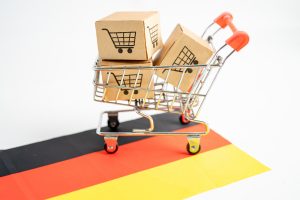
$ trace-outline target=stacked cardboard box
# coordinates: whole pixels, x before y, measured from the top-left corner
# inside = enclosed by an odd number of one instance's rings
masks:
[[[100,59],[99,66],[106,68],[111,67],[142,66],[152,66],[152,55],[157,51],[163,47],[161,36],[159,17],[158,12],[116,12],[100,20],[96,21],[96,29],[99,55]],[[121,83],[120,77],[122,79],[122,71],[118,70],[113,71],[102,71],[102,76],[104,81],[107,81],[107,76],[110,76],[108,82],[110,86],[117,86],[121,84],[126,87],[133,87],[127,83],[137,80],[136,87],[153,89],[153,83],[149,86],[148,84],[151,77],[151,70],[126,70],[126,73]],[[145,90],[131,90],[123,89],[120,93],[118,88],[107,88],[105,93],[104,100],[123,100],[143,98],[147,95],[148,98],[153,98],[153,93],[151,92],[146,94]]]
[[[213,50],[208,43],[208,42],[199,37],[181,25],[177,25],[176,27],[166,42],[163,48],[158,57],[154,60],[154,65],[169,66],[183,66],[199,64],[206,64],[209,59],[213,54]],[[197,74],[197,70],[190,68],[185,71],[184,77],[181,82],[179,88],[181,91],[186,92],[190,89]],[[183,72],[183,68],[178,68],[174,67],[170,72],[168,79],[168,82],[175,86],[177,86],[181,78]],[[165,70],[159,70],[157,75],[164,79],[168,76]]]
[[[123,89],[119,90],[116,86],[119,86],[121,80],[123,83],[122,85],[134,85],[137,78],[136,87],[148,88],[148,84],[150,82],[149,89],[153,89],[154,86],[153,81],[150,83],[152,72],[148,69],[144,69],[139,71],[135,69],[128,69],[125,71],[124,78],[123,75],[123,70],[111,70],[113,71],[105,70],[102,71],[102,81],[112,87],[107,89],[104,96],[103,101],[117,100],[127,100],[131,98],[133,99],[154,98],[154,91],[138,90],[133,90]],[[105,60],[98,62],[98,67],[107,68],[123,67],[125,68],[129,66],[152,66],[152,60],[144,61],[109,61]],[[108,80],[108,75],[110,77]],[[122,79],[123,76],[123,82]]]

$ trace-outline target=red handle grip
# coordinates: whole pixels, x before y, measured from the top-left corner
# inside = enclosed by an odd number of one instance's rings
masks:
[[[233,27],[235,30],[232,31],[235,32],[236,29],[233,24],[232,24],[233,17],[232,14],[228,12],[225,12],[223,13],[214,20],[214,22],[220,26],[222,28],[224,28],[229,25],[230,26],[231,24],[231,26],[233,25]]]
[[[238,52],[240,50],[245,46],[247,45],[249,41],[249,37],[247,33],[242,31],[236,31],[231,37],[226,40],[226,44],[227,44],[233,48],[234,50]]]
[[[236,51],[238,51],[248,44],[249,40],[249,37],[247,33],[242,31],[238,31],[234,24],[232,22],[233,18],[232,14],[228,12],[224,12],[213,21],[220,26],[222,28],[229,26],[233,33],[233,35],[225,41],[230,46]]]

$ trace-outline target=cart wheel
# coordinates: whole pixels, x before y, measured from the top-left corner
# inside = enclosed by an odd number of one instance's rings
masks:
[[[128,95],[129,91],[128,93],[128,90],[124,90],[123,94],[124,93],[126,95]]]
[[[192,155],[194,155],[200,152],[201,148],[201,145],[200,144],[195,146],[190,146],[190,145],[188,142],[186,148],[188,153]]]
[[[113,154],[117,152],[118,150],[118,145],[112,146],[108,146],[105,142],[104,146],[104,150],[109,154]]]
[[[128,53],[132,53],[132,49],[130,48],[128,48],[127,51]]]
[[[187,71],[188,73],[192,73],[194,71],[190,68],[188,68]]]
[[[156,46],[158,46],[158,41],[156,41]]]
[[[185,114],[181,114],[179,117],[179,122],[180,120],[181,124],[185,124],[183,125],[188,124],[191,122],[187,119],[186,118],[184,115]]]
[[[120,54],[123,53],[123,49],[121,48],[119,48],[118,51]]]
[[[138,90],[134,90],[134,94],[138,94]]]
[[[153,48],[155,48],[155,43],[153,43]]]
[[[109,118],[108,122],[106,123],[108,123],[108,127],[112,130],[117,130],[120,124],[118,120],[118,119]]]
[[[193,63],[193,64],[197,65],[198,64],[198,60],[194,60]]]

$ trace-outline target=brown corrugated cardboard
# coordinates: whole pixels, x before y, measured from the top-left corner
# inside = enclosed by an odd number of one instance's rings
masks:
[[[163,45],[161,37],[160,25],[158,12],[117,12],[95,22],[96,28],[99,56],[104,60],[149,60],[156,51],[162,48]]]
[[[167,66],[178,66],[198,64],[205,64],[212,55],[213,54],[213,50],[208,43],[193,33],[180,25],[177,25],[165,44],[162,50],[154,62],[154,65]],[[186,71],[183,79],[181,84],[179,88],[184,92],[188,91],[193,82],[197,72],[197,70],[191,68]],[[174,69],[170,73],[168,80],[168,82],[175,86],[177,86],[183,72],[182,72],[174,67]],[[167,74],[167,71],[159,70],[157,74],[162,78],[166,78]]]
[[[113,68],[114,67],[125,67],[125,74],[123,79],[122,86],[129,87],[134,87],[135,81],[137,77],[136,88],[140,88],[147,89],[151,78],[152,77],[152,73],[151,69],[142,69],[138,75],[138,70],[134,69],[126,69],[126,65],[127,66],[152,66],[152,60],[144,61],[103,61],[103,60],[98,63],[98,67],[108,68],[109,67]],[[147,91],[145,90],[131,90],[121,89],[119,93],[119,88],[107,88],[104,97],[104,101],[121,100],[129,100],[133,92],[132,99],[138,99],[145,98]],[[101,72],[104,85],[106,82],[110,71],[111,73],[108,82],[109,86],[120,86],[121,83],[123,70],[116,70],[108,71],[104,70]],[[153,98],[155,92],[148,92],[147,98]],[[154,86],[152,81],[149,88],[153,90]]]

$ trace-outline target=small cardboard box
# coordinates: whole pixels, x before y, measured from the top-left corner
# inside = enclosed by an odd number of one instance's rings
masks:
[[[160,25],[158,12],[116,12],[100,20],[96,21],[96,32],[97,36],[98,48],[101,59],[106,60],[149,60],[156,51],[162,48],[163,45],[161,37]]]
[[[177,25],[165,44],[162,50],[155,60],[153,65],[160,66],[179,66],[199,64],[205,64],[213,54],[213,50],[208,43],[187,29],[181,26],[182,25]],[[184,92],[187,92],[193,83],[194,79],[197,73],[197,68],[188,68],[186,71],[179,88]],[[183,72],[183,68],[175,68],[171,70],[169,75],[168,82],[175,86],[177,86],[180,80],[181,76]],[[167,75],[168,70],[159,70],[157,74],[162,78],[165,79]]]
[[[103,101],[124,100],[129,100],[132,94],[132,99],[141,99],[146,97],[149,98],[154,98],[154,92],[152,91],[147,92],[147,90],[142,90],[148,88],[153,90],[154,86],[153,81],[150,83],[152,76],[153,70],[149,69],[142,69],[138,75],[138,69],[126,69],[127,66],[152,66],[152,60],[144,61],[105,61],[101,60],[103,61],[98,62],[98,67],[107,68],[121,67],[125,69],[125,73],[123,77],[123,70],[105,70],[101,71],[103,83],[106,84],[108,78],[108,85],[113,87],[111,88],[107,87],[104,96]],[[120,89],[115,86],[123,86],[128,87],[137,88],[137,90]],[[122,82],[122,77],[124,78]]]

